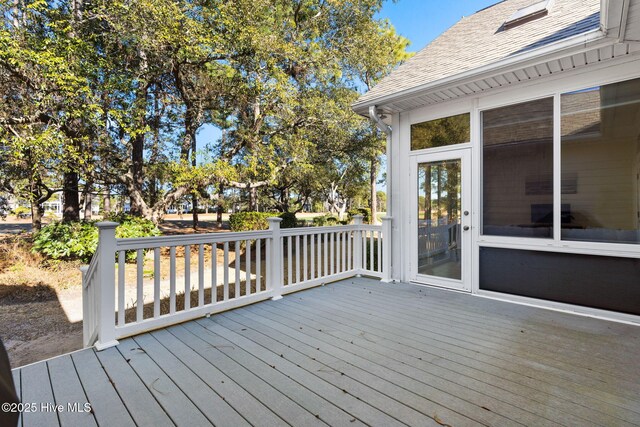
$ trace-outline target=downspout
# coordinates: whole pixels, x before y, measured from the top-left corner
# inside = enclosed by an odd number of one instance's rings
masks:
[[[391,180],[392,174],[391,149],[392,127],[384,123],[376,106],[369,106],[369,118],[375,123],[379,130],[386,134],[386,151],[387,155],[386,168],[387,185],[386,208],[386,216],[391,217],[392,215],[392,203]]]
[[[394,282],[394,269],[391,255],[393,245],[391,235],[394,221],[392,214],[392,163],[391,159],[392,139],[392,127],[383,122],[379,111],[375,105],[369,107],[369,114],[370,118],[382,132],[386,133],[386,150],[387,156],[386,167],[387,187],[386,208],[386,214],[383,220],[383,250],[385,255],[383,258],[384,262],[382,267],[383,273],[381,281],[385,283],[389,283]]]

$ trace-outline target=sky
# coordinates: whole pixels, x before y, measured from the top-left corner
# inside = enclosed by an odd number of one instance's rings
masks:
[[[414,52],[420,50],[435,38],[453,25],[464,16],[468,16],[486,7],[498,2],[500,0],[400,0],[394,1],[386,0],[381,11],[376,17],[380,19],[388,19],[395,28],[396,32],[409,39],[411,43],[408,50]],[[198,149],[202,149],[206,144],[214,142],[220,138],[221,134],[220,130],[212,126],[205,126],[198,132],[197,139]]]

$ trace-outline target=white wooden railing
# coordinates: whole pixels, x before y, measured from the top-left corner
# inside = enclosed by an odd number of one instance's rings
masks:
[[[281,218],[269,218],[269,229],[264,231],[215,233],[128,239],[115,239],[116,222],[98,222],[100,237],[98,249],[89,266],[83,268],[84,346],[95,345],[98,350],[116,345],[118,339],[271,298],[278,299],[289,293],[357,275],[369,275],[389,281],[391,268],[390,256],[390,242],[391,218],[383,218],[383,226],[363,225],[361,216],[355,216],[353,225],[280,229]]]

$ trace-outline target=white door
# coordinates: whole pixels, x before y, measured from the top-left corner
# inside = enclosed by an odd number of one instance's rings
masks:
[[[420,155],[413,157],[411,174],[413,185],[413,195],[410,232],[412,239],[412,247],[410,267],[411,281],[465,291],[471,291],[471,217],[470,148],[451,151]]]

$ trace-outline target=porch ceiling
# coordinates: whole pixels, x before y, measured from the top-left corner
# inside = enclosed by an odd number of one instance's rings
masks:
[[[600,37],[597,30],[590,36],[594,39],[589,41],[589,36],[581,35],[585,40],[581,47],[575,48],[575,40],[570,41],[573,46],[553,51],[548,54],[517,61],[505,61],[503,66],[493,64],[485,69],[476,69],[469,73],[458,74],[450,78],[431,83],[427,86],[399,92],[374,100],[375,105],[387,115],[467,97],[475,97],[485,93],[496,92],[512,86],[553,75],[557,75],[588,66],[606,62],[616,58],[640,54],[640,43],[616,43],[613,39]],[[353,107],[357,113],[367,116],[370,102],[356,103]]]

